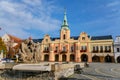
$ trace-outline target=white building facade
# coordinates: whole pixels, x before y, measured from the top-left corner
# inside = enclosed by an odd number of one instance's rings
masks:
[[[116,63],[120,63],[120,36],[117,36],[114,43],[114,48],[115,60]]]

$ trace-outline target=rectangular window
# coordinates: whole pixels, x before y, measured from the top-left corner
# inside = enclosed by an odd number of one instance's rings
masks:
[[[93,46],[93,52],[98,52],[99,48],[98,50],[98,46]]]
[[[117,48],[117,52],[120,52],[120,48]]]
[[[100,46],[100,52],[103,52],[103,46]]]
[[[95,51],[95,47],[93,45],[93,51]]]
[[[44,52],[49,52],[49,47],[45,46],[44,49],[43,53]]]
[[[64,51],[66,51],[66,47],[64,45],[63,50]]]
[[[109,46],[109,52],[111,52],[111,46]]]
[[[81,46],[81,48],[80,52],[86,52],[87,51],[87,47],[85,46]]]
[[[57,45],[55,50],[57,51],[58,49]]]
[[[57,47],[56,45],[55,50],[54,52],[58,52],[58,45]]]
[[[74,51],[74,47],[72,45],[71,47],[71,52],[73,52]]]
[[[107,46],[105,46],[105,53],[107,50]]]
[[[45,51],[49,51],[49,47],[45,47],[44,49]]]
[[[87,47],[86,46],[82,46],[84,47],[83,50],[87,50]]]
[[[98,51],[98,46],[96,46],[96,51]]]
[[[88,48],[85,46],[81,46],[81,50],[86,50]]]
[[[49,51],[49,47],[47,47],[47,51]]]
[[[44,47],[44,51],[46,51],[46,47]]]
[[[81,46],[81,50],[83,50],[83,46]]]

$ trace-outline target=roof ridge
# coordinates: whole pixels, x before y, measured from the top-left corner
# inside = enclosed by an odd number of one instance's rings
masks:
[[[98,37],[109,36],[113,36],[111,35],[101,35],[99,36],[91,36],[94,37]]]

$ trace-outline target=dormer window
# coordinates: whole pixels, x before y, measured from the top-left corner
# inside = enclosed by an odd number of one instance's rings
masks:
[[[48,42],[48,39],[46,39],[46,42]]]
[[[85,37],[82,37],[82,40],[85,40]]]

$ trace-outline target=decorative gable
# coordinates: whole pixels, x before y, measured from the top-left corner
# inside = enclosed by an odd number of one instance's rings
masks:
[[[87,33],[83,32],[80,34],[80,35],[78,40],[81,41],[89,41],[90,40]]]

